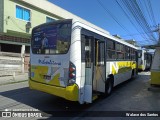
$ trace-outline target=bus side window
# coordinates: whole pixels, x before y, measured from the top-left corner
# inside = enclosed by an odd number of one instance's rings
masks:
[[[125,58],[126,60],[130,60],[130,47],[126,46],[125,49],[126,52],[125,55],[126,53]]]
[[[90,68],[91,66],[91,39],[88,37],[86,37],[85,44],[85,59],[86,67]]]
[[[82,62],[85,62],[86,66],[86,67],[90,68],[91,66],[91,61],[92,63],[91,58],[91,37],[85,36],[87,35],[82,35],[81,37],[82,41],[81,45],[82,43],[82,47],[81,51],[82,49],[81,54],[82,58]]]
[[[106,54],[107,52],[107,58],[106,56],[107,60],[115,60],[116,58],[115,45],[115,41],[114,41],[107,39],[107,44],[106,42],[107,46],[107,50]]]
[[[116,44],[116,45],[117,59],[120,60],[124,60],[125,55],[124,50],[124,45],[123,45],[119,43]]]
[[[142,56],[142,54],[139,50],[138,52],[138,58],[141,58]]]
[[[144,60],[147,60],[147,55],[148,54],[144,53]]]
[[[99,47],[98,54],[98,65],[104,65],[104,50],[105,52],[104,44],[105,46],[104,42],[99,42],[99,46],[98,49]]]

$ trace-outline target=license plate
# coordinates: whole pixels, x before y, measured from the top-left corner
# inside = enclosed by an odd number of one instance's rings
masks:
[[[44,75],[43,78],[47,80],[51,80],[51,76],[47,75]]]

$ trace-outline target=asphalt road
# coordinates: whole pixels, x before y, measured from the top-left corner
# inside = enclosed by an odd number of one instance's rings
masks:
[[[150,76],[150,72],[142,72],[135,78],[136,79],[130,80],[114,88],[113,93],[109,96],[105,98],[101,98],[101,97],[96,100],[91,104],[80,105],[79,103],[75,102],[71,102],[58,97],[47,94],[39,91],[31,90],[28,87],[28,83],[26,82],[12,84],[0,86],[0,111],[3,111],[7,109],[9,110],[20,109],[35,109],[41,111],[45,115],[44,119],[57,119],[70,120],[68,119],[77,120],[84,119],[88,120],[92,119],[93,120],[100,119],[123,120],[121,119],[130,120],[158,120],[160,119],[160,115],[159,113],[159,117],[120,117],[119,115],[122,111],[122,113],[127,112],[131,113],[137,111],[144,113],[146,113],[142,111],[145,111],[151,113],[148,111],[159,111],[160,114],[160,88],[156,89],[151,89],[151,91],[147,91],[149,90],[147,89],[151,87],[149,83]],[[61,113],[56,111],[63,111],[64,113],[68,113],[74,116],[68,117],[55,117],[55,115],[59,115]],[[19,118],[22,119],[40,119],[38,118]],[[16,118],[2,118],[5,119],[18,119]],[[116,117],[111,117],[113,116],[118,116]],[[107,116],[110,115],[112,116]]]

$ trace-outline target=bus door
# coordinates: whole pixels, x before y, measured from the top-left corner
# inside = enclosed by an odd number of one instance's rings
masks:
[[[95,39],[95,61],[94,70],[95,68],[94,72],[95,71],[94,75],[93,84],[93,90],[96,94],[96,92],[100,92],[105,93],[105,84],[106,76],[105,78],[106,73],[105,72],[106,70],[105,65],[106,67],[105,56],[105,42],[103,41],[101,41],[97,39]]]
[[[82,68],[81,70],[82,74],[81,85],[83,88],[83,92],[80,93],[84,93],[82,98],[82,94],[80,99],[84,99],[80,101],[83,101],[88,103],[92,103],[92,97],[93,87],[93,83],[94,67],[94,56],[95,52],[94,47],[94,41],[93,37],[82,35],[81,48],[82,52],[81,50],[82,61],[81,68]]]

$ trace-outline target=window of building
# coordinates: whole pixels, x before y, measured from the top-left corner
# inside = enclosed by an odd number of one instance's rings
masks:
[[[27,9],[16,5],[16,18],[21,19],[26,21],[30,21],[30,10]]]
[[[46,23],[55,21],[55,19],[48,17],[46,17]]]

